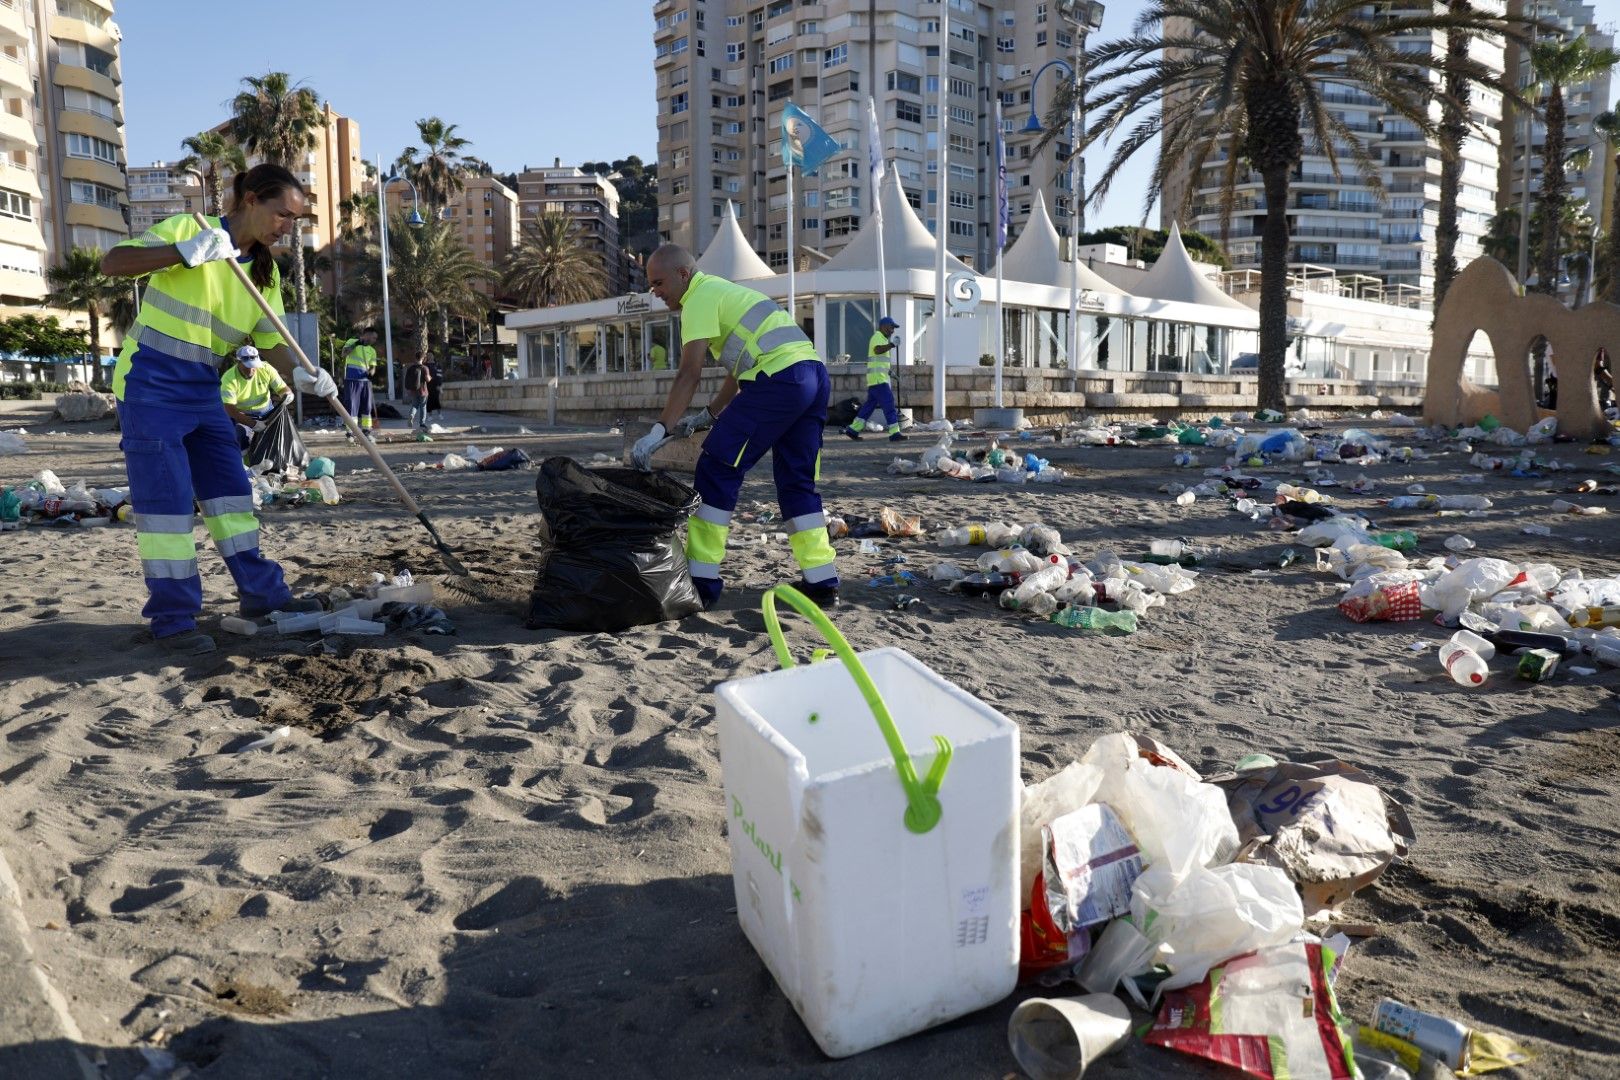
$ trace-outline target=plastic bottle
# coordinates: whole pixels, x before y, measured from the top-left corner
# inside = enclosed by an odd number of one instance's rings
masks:
[[[1488,667],[1484,659],[1471,648],[1452,640],[1441,646],[1439,654],[1441,661],[1447,672],[1457,684],[1467,687],[1476,687],[1484,684],[1489,674]]]
[[[986,530],[984,525],[975,523],[956,527],[945,530],[940,534],[940,542],[946,546],[983,546],[986,542]]]
[[[1059,565],[1048,564],[1041,569],[1026,576],[1012,593],[1013,597],[1022,605],[1037,595],[1050,592],[1067,581],[1069,575],[1066,563]]]
[[[1590,650],[1593,657],[1596,661],[1610,666],[1620,667],[1620,636],[1599,635],[1590,642]]]
[[[1398,530],[1390,532],[1372,534],[1372,540],[1381,546],[1402,552],[1415,551],[1419,540],[1413,530]]]
[[[1286,568],[1300,561],[1300,556],[1298,552],[1295,548],[1290,547],[1284,549],[1279,559],[1279,568]]]
[[[1096,602],[1096,593],[1093,579],[1089,572],[1082,569],[1075,572],[1070,579],[1057,587],[1052,595],[1060,602],[1076,606],[1093,606]]]
[[[998,600],[999,606],[1005,609],[1020,611],[1040,617],[1050,616],[1058,609],[1058,602],[1050,593],[1039,592],[1021,600],[1016,595],[1016,590],[1008,590],[1001,593]]]
[[[1571,612],[1568,621],[1573,627],[1597,627],[1620,626],[1620,606],[1580,607]]]
[[[1051,615],[1051,621],[1066,627],[1093,630],[1115,630],[1132,634],[1137,628],[1137,618],[1134,612],[1126,611],[1112,612],[1094,607],[1067,607]]]
[[[1171,558],[1178,558],[1186,552],[1189,546],[1184,541],[1177,539],[1169,540],[1154,540],[1150,542],[1149,552],[1157,556],[1163,556]]]
[[[1175,497],[1174,502],[1178,505],[1184,506],[1190,505],[1196,501],[1196,495],[1191,491],[1184,491]]]
[[[977,560],[978,569],[985,572],[996,571],[1002,572],[1029,573],[1041,569],[1044,564],[1043,560],[1023,548],[1009,548],[986,553]]]
[[[1458,629],[1450,639],[1452,643],[1471,649],[1479,655],[1481,659],[1488,661],[1496,655],[1496,647],[1490,640],[1467,629]]]

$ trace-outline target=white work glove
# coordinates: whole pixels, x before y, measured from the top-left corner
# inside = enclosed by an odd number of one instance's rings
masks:
[[[232,242],[229,233],[221,228],[212,228],[203,230],[190,239],[177,242],[176,247],[187,267],[195,267],[207,262],[238,257],[239,253]]]
[[[251,429],[252,433],[256,434],[261,433],[266,429],[266,421],[261,419],[254,423]]]
[[[651,461],[652,456],[670,437],[662,422],[654,424],[650,432],[635,443],[631,452],[631,459],[634,466],[641,471],[650,472],[652,468]]]
[[[299,391],[321,398],[335,398],[338,394],[338,388],[329,374],[322,370],[313,375],[303,368],[298,366],[293,372],[293,382]]]
[[[675,437],[686,438],[700,431],[710,428],[715,423],[715,418],[708,408],[704,407],[690,412],[677,421],[674,431]]]

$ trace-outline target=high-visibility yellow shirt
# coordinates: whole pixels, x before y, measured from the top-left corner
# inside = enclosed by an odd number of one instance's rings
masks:
[[[231,267],[220,259],[191,268],[181,264],[149,273],[136,321],[127,334],[114,371],[113,388],[117,400],[191,411],[220,409],[219,361],[249,341],[262,351],[282,344],[282,338],[249,292],[237,281]],[[139,236],[121,242],[118,247],[148,248],[171,246],[195,236],[202,229],[190,214],[181,214],[159,221]],[[278,316],[283,312],[279,270],[273,267],[271,284],[260,291]],[[226,218],[207,218],[210,227],[229,228]],[[249,264],[252,257],[244,255],[238,261]]]
[[[869,341],[866,369],[866,385],[870,386],[888,384],[890,380],[890,369],[892,361],[892,351],[880,353],[876,349],[890,344],[888,337],[880,332],[874,332]]]
[[[654,370],[666,370],[668,366],[667,361],[667,351],[663,345],[654,343],[651,347],[650,351],[651,367]]]
[[[280,397],[289,393],[289,388],[278,372],[265,362],[253,370],[251,374],[243,376],[239,365],[233,364],[220,381],[220,398],[224,404],[233,405],[244,412],[257,414],[270,409],[273,397]]]
[[[375,347],[358,343],[358,339],[350,339],[343,344],[343,355],[346,379],[369,379],[378,362],[378,355]]]
[[[748,381],[761,374],[773,374],[804,360],[819,360],[812,342],[786,311],[762,293],[715,276],[697,272],[692,276],[680,306],[683,344],[706,339],[710,353],[739,381]]]

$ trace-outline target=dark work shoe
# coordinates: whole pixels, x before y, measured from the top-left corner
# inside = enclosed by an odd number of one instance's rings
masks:
[[[889,435],[888,439],[892,442],[902,441],[906,438],[903,434],[897,431]]]
[[[306,598],[293,598],[276,608],[272,609],[243,601],[238,608],[240,613],[244,618],[256,619],[266,617],[274,611],[289,613],[305,613],[321,611],[325,609],[318,598],[310,597]]]
[[[202,655],[214,652],[217,647],[212,636],[194,629],[177,634],[154,639],[158,647],[168,654],[181,656]]]
[[[850,427],[845,427],[842,432],[846,436],[853,440],[859,441],[861,438],[861,434],[857,431]]]
[[[810,583],[802,579],[794,584],[795,588],[821,608],[826,609],[839,607],[839,586],[836,581],[828,583]]]

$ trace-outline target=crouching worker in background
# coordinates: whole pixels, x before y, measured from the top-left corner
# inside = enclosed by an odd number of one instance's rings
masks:
[[[263,422],[278,405],[292,402],[292,392],[278,372],[263,360],[257,348],[251,345],[242,345],[235,353],[236,362],[221,379],[220,396],[226,412],[238,426],[238,442],[243,452],[248,449],[253,434],[263,430]]]

